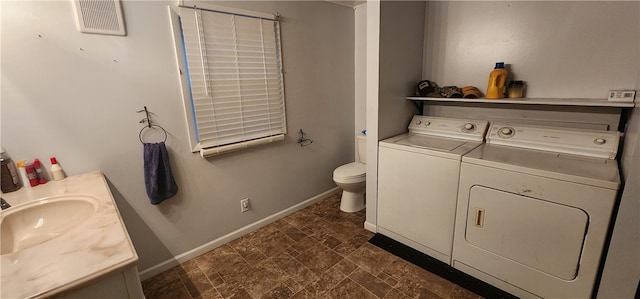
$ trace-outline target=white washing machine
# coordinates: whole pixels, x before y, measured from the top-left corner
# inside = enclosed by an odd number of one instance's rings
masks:
[[[378,232],[450,265],[453,238],[460,165],[462,156],[482,144],[488,125],[487,121],[433,117],[415,115],[408,128],[409,132],[379,142],[378,191],[378,210],[377,224]]]
[[[616,155],[620,136],[618,132],[581,130],[500,123],[492,123],[484,144],[462,157],[452,266],[488,283],[523,298],[591,298],[620,181]]]

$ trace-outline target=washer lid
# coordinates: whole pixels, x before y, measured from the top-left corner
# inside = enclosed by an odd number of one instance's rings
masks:
[[[380,141],[378,146],[417,153],[426,154],[433,156],[457,160],[461,160],[462,155],[467,153],[481,144],[481,141],[472,141],[461,139],[448,138],[421,134],[405,133]]]
[[[617,152],[620,137],[620,133],[616,131],[606,131],[551,127],[515,124],[493,122],[486,137],[487,143],[515,147],[532,149],[585,156],[609,159],[615,159]]]
[[[366,177],[366,164],[358,162],[354,162],[340,166],[334,170],[333,175],[334,177],[345,178],[351,178]]]
[[[412,134],[408,134],[406,137],[395,141],[396,144],[414,147],[419,148],[439,151],[446,152],[451,152],[463,145],[467,143],[468,141],[458,139],[446,138],[433,137],[429,136]]]

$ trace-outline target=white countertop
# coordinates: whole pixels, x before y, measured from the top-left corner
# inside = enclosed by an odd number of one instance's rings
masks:
[[[81,225],[56,238],[49,240],[30,248],[0,256],[0,298],[36,298],[50,296],[89,283],[102,276],[136,264],[138,258],[103,174],[98,172],[72,176],[59,181],[53,181],[31,188],[23,188],[14,192],[1,195],[12,207],[8,211],[24,203],[47,197],[71,194],[83,194],[98,198],[100,203],[94,215]]]

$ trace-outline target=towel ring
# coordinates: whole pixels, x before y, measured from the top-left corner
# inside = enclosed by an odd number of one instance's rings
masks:
[[[145,126],[140,130],[139,135],[140,142],[144,144],[145,143],[142,138],[142,133],[146,130],[144,129],[149,129],[155,127],[161,129],[164,134],[164,140],[161,142],[166,142],[167,138],[167,134],[166,130],[162,127],[158,125],[154,125],[150,124],[151,125]]]

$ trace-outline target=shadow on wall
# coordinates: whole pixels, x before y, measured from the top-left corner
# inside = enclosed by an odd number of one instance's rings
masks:
[[[161,263],[169,259],[173,258],[173,254],[167,249],[161,241],[139,216],[113,184],[107,179],[108,184],[118,208],[134,246],[139,257],[139,262],[138,269],[140,271]],[[140,256],[140,252],[153,252],[154,256],[145,256],[144,258]]]

